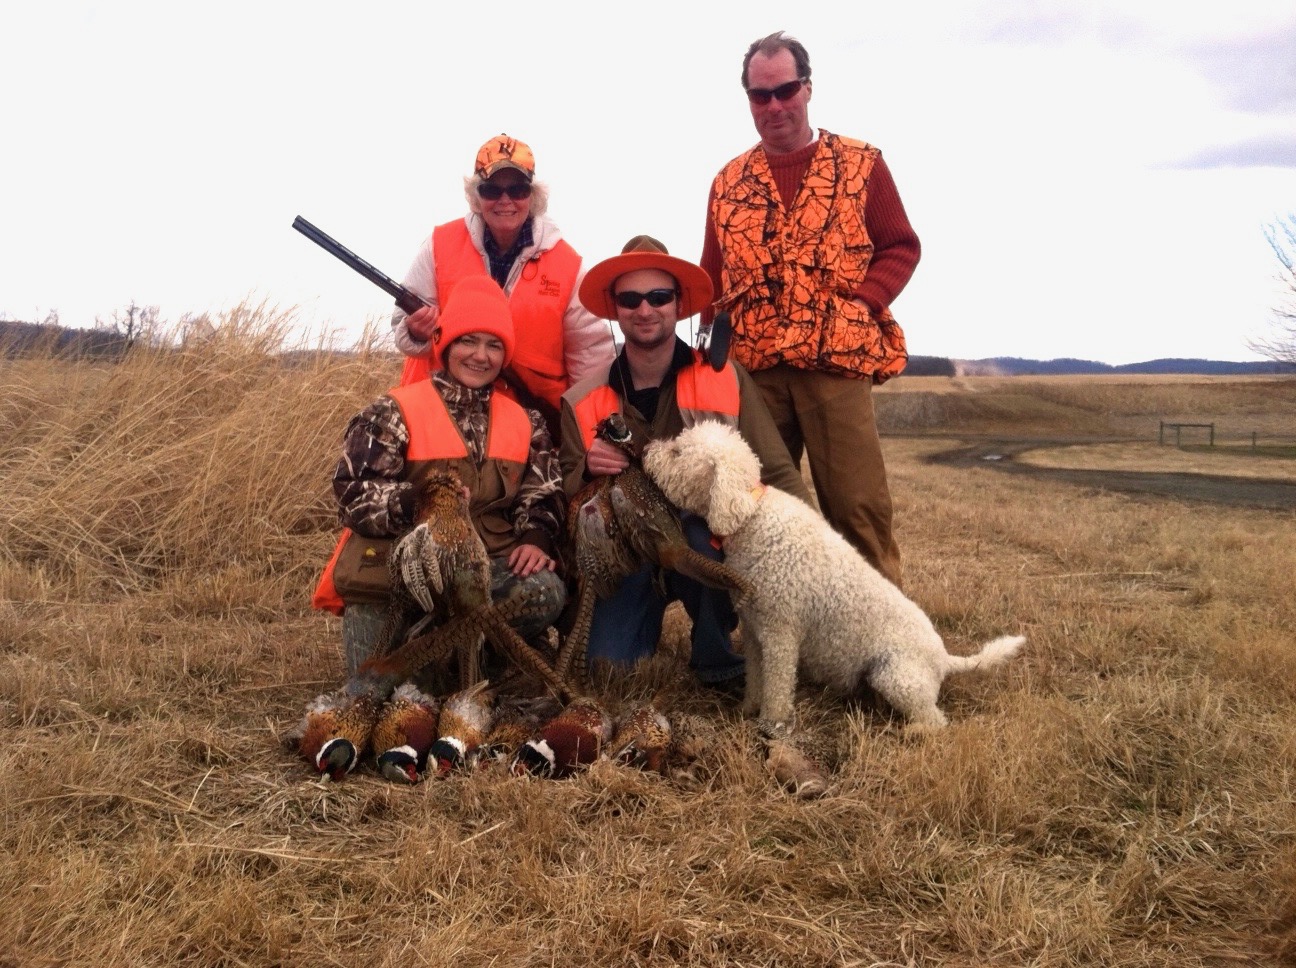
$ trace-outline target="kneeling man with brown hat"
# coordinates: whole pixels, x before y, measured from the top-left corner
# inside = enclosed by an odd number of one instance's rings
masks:
[[[661,242],[643,234],[630,240],[619,254],[590,268],[579,289],[580,301],[592,314],[618,322],[625,344],[608,370],[575,385],[563,395],[560,459],[568,498],[598,476],[617,474],[629,465],[627,454],[594,435],[600,420],[619,411],[637,441],[670,438],[701,420],[718,420],[737,428],[760,458],[764,481],[811,503],[803,479],[792,462],[755,384],[743,368],[729,361],[717,370],[676,334],[677,324],[707,307],[713,298],[710,278],[698,266],[669,254]],[[587,656],[626,667],[655,653],[665,610],[671,600],[681,600],[692,622],[690,666],[702,683],[742,694],[743,659],[732,650],[730,636],[737,622],[728,594],[673,572],[656,583],[651,565],[624,580],[617,592],[595,606]],[[723,559],[702,519],[685,516],[684,525],[690,546],[714,559]]]

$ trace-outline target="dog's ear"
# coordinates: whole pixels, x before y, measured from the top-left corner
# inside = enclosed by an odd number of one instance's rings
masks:
[[[735,431],[724,445],[709,454],[712,472],[708,513],[705,517],[714,534],[725,535],[734,533],[756,509],[757,503],[753,490],[759,483],[759,465],[747,445]]]

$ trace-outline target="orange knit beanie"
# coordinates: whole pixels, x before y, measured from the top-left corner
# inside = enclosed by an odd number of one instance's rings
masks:
[[[497,337],[505,345],[504,365],[508,365],[514,354],[515,334],[508,300],[503,291],[491,277],[484,275],[473,275],[465,278],[454,286],[438,319],[439,332],[436,338],[436,355],[444,367],[444,353],[455,340],[468,334],[482,332]]]

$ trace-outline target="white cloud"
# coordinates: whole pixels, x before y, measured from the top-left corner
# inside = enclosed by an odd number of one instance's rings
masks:
[[[1296,207],[1290,2],[1244,0],[1220,9],[1154,2],[942,3],[823,17],[760,1],[733,12],[668,1],[637,11],[584,1],[549,9],[509,1],[478,9],[429,4],[228,3],[206,9],[128,0],[114,5],[70,2],[6,8],[0,26],[13,49],[6,68],[30,93],[0,101],[0,132],[7,146],[0,206],[0,312],[29,320],[57,307],[66,323],[87,324],[131,302],[162,305],[163,316],[219,307],[254,291],[352,332],[390,307],[388,298],[289,229],[294,214],[304,215],[391,275],[401,276],[425,232],[464,211],[460,183],[481,140],[504,129],[532,143],[552,192],[551,214],[591,262],[615,252],[630,235],[649,231],[685,258],[699,256],[706,185],[717,167],[756,140],[737,80],[747,42],[782,26],[806,43],[815,69],[811,122],[881,145],[924,245],[924,262],[896,306],[915,352],[961,356],[1080,356],[1116,363],[1152,356],[1251,357],[1244,344],[1271,297],[1272,259],[1260,227]]]

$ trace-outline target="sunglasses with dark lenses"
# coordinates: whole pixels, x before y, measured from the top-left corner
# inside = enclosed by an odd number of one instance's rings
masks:
[[[506,193],[510,199],[517,201],[529,198],[532,193],[532,187],[530,183],[522,182],[515,183],[505,186],[488,182],[481,182],[476,188],[479,197],[485,200],[498,200]]]
[[[652,308],[660,308],[673,301],[677,295],[676,289],[660,288],[643,293],[635,291],[624,291],[613,295],[614,301],[619,307],[629,310],[636,310],[645,299]]]
[[[751,103],[761,106],[768,105],[773,98],[781,102],[785,102],[796,96],[801,89],[807,78],[801,78],[796,80],[790,81],[771,89],[759,88],[749,88],[745,91]]]

